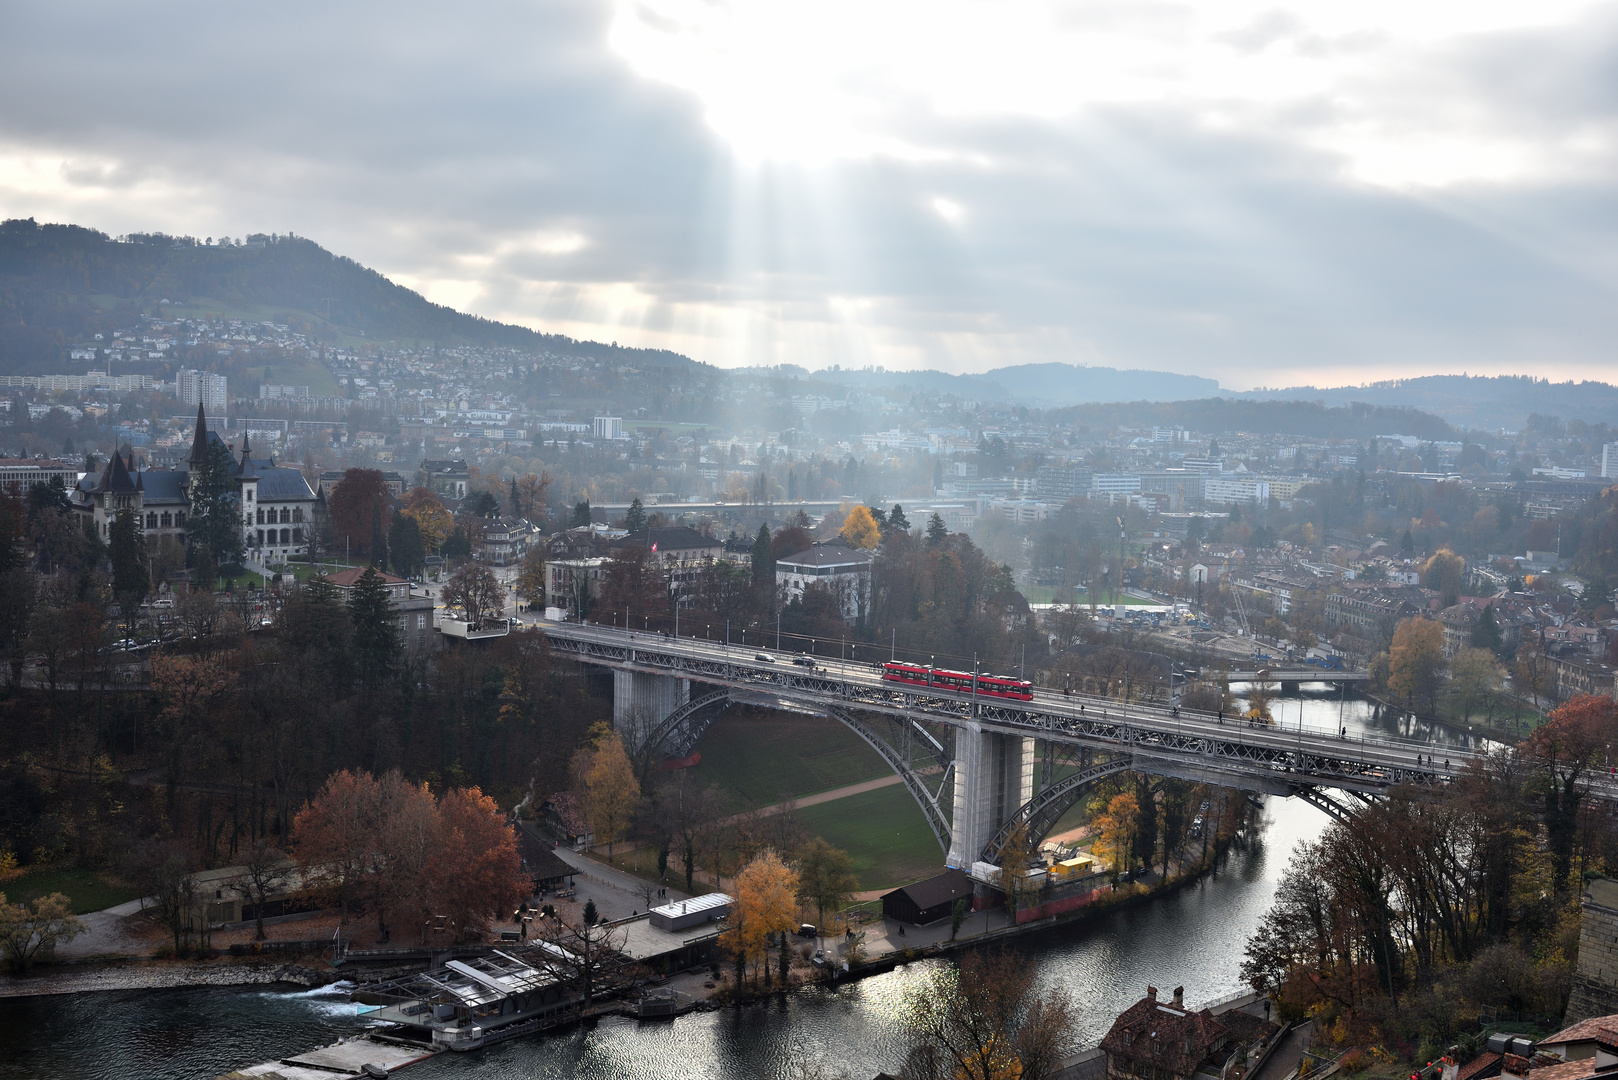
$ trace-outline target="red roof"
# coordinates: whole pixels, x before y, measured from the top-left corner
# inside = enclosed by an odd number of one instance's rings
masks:
[[[340,588],[350,588],[355,587],[361,578],[369,571],[374,571],[381,579],[384,584],[407,584],[407,579],[395,576],[372,567],[352,568],[326,575],[326,580]]]

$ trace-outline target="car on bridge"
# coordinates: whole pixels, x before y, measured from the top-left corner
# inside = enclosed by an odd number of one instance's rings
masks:
[[[773,655],[765,652],[760,652],[755,654],[755,660],[760,662],[771,663],[775,663],[777,658]]]

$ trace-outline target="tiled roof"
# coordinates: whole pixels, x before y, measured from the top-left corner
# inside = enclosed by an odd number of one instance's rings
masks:
[[[1457,1075],[1457,1080],[1477,1080],[1498,1075],[1502,1058],[1501,1054],[1493,1052],[1485,1052],[1459,1068]]]
[[[1541,1044],[1555,1045],[1564,1043],[1594,1041],[1600,1038],[1602,1029],[1618,1027],[1618,1015],[1607,1015],[1585,1019],[1541,1040]]]
[[[1132,1063],[1130,1071],[1142,1076],[1165,1071],[1174,1075],[1189,1076],[1213,1055],[1221,1053],[1238,1037],[1207,1009],[1194,1013],[1156,999],[1153,991],[1118,1017],[1100,1045],[1107,1054]],[[1255,1031],[1267,1033],[1277,1029],[1265,1021],[1265,1027]],[[1241,1041],[1255,1041],[1259,1034]]]

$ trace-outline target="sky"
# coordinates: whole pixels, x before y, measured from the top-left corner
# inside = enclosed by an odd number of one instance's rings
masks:
[[[1216,377],[1224,387],[1338,385],[1437,372],[1613,379],[1618,320],[1618,0],[1269,2],[1265,0],[553,0],[440,3],[286,0],[273,4],[8,0],[0,9],[0,216],[212,237],[292,231],[458,309],[582,338],[671,348],[722,366],[783,363],[974,371],[1050,360]]]

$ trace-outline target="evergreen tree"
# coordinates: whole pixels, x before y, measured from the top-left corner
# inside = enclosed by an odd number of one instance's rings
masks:
[[[207,592],[214,592],[218,569],[210,547],[206,543],[196,547],[193,557],[194,575],[197,587]]]
[[[109,540],[113,577],[113,592],[126,620],[132,621],[149,589],[150,577],[147,562],[147,552],[138,517],[131,508],[123,508],[118,511],[111,525]]]
[[[371,565],[385,570],[389,563],[387,536],[383,527],[380,506],[373,506],[372,511],[371,538],[369,546]]]
[[[1470,638],[1470,645],[1475,648],[1484,649],[1497,653],[1502,643],[1502,638],[1490,605],[1485,607],[1473,627]]]
[[[647,517],[641,500],[638,496],[632,499],[625,518],[625,528],[630,535],[634,536],[646,531],[648,524]]]
[[[788,500],[796,502],[798,498],[798,483],[795,470],[789,471],[788,486]]]
[[[926,532],[927,543],[929,547],[935,547],[941,544],[947,539],[949,532],[947,525],[939,514],[935,513],[930,516]]]
[[[768,589],[773,586],[774,576],[774,565],[772,555],[772,540],[770,532],[766,524],[761,524],[751,551],[752,575],[754,586],[761,589]]]
[[[368,567],[353,589],[348,603],[353,628],[352,639],[353,654],[362,682],[369,688],[381,683],[392,669],[400,644],[394,621],[394,615],[383,578],[374,567]]]
[[[242,555],[242,532],[239,507],[239,486],[236,480],[236,467],[229,450],[221,444],[210,443],[201,461],[193,467],[190,489],[190,508],[185,527],[188,549],[194,566],[200,546],[207,546],[215,564],[235,565],[240,562]]]
[[[507,509],[508,514],[513,517],[519,518],[523,517],[522,506],[515,475],[510,480]]]
[[[468,558],[471,554],[471,546],[469,536],[463,526],[457,525],[441,546],[440,551],[445,558]]]
[[[888,515],[884,532],[908,532],[911,526],[900,504],[895,504]]]
[[[403,576],[413,577],[422,569],[426,553],[419,527],[414,518],[395,513],[388,535],[387,544],[390,560],[396,572]]]
[[[592,511],[588,499],[577,502],[573,508],[568,527],[588,527],[592,522]]]

